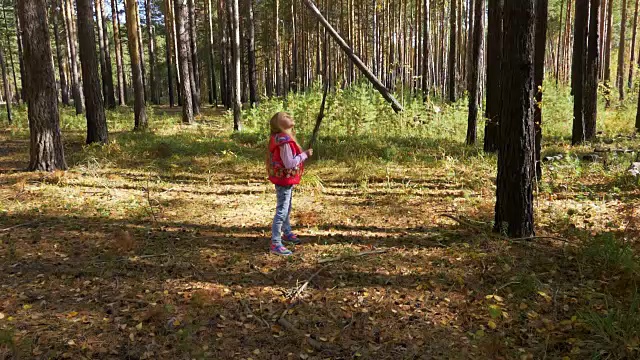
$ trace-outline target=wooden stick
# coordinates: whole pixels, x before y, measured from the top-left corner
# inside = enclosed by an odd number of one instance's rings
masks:
[[[281,317],[278,321],[279,326],[280,325],[289,331],[300,337],[304,337],[309,345],[316,349],[316,350],[321,351],[325,349],[325,345],[318,341],[312,338],[307,336],[300,330],[295,327],[288,321],[286,319]]]
[[[400,103],[396,100],[386,87],[376,77],[366,66],[359,57],[355,54],[353,50],[342,38],[332,26],[325,18],[313,2],[312,0],[303,0],[307,7],[334,39],[350,59],[362,72],[383,97],[389,102],[396,113],[402,112],[404,110]]]
[[[384,253],[388,251],[388,249],[379,249],[381,250],[366,251],[351,255],[347,255],[338,257],[322,259],[318,260],[319,264],[338,261],[356,257],[359,257],[368,255]]]
[[[0,229],[0,232],[4,232],[17,228],[29,225],[35,222],[36,221],[32,221],[30,222],[29,222],[12,226],[4,229]]]

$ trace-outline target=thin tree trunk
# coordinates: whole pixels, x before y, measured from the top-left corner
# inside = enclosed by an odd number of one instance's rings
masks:
[[[103,0],[95,0],[95,10],[98,28],[98,34],[100,50],[100,64],[102,79],[102,84],[104,99],[104,105],[108,108],[115,108],[116,104],[114,94],[112,67],[109,51],[108,32],[105,31],[105,24],[103,15],[104,11],[104,5]]]
[[[73,14],[71,0],[62,0],[64,3],[66,11],[65,17],[66,17],[68,44],[71,56],[71,71],[73,79],[72,86],[72,90],[76,112],[76,114],[82,114],[84,110],[84,101],[83,94],[81,90],[80,76],[78,71],[76,43],[76,37],[77,39],[73,18]]]
[[[609,82],[611,81],[611,65],[610,67],[611,59],[612,48],[613,28],[613,4],[614,0],[608,0],[607,19],[607,32],[605,50],[605,58],[604,67],[605,73],[604,77],[605,81],[605,85],[609,86]],[[609,104],[609,101],[606,102]]]
[[[249,4],[249,37],[248,52],[249,78],[250,106],[253,107],[257,104],[258,99],[257,98],[256,62],[255,35],[255,23],[253,5],[253,0],[248,0]]]
[[[194,0],[188,0],[189,16],[188,18],[189,22],[188,27],[189,31],[189,35],[191,59],[189,63],[192,84],[191,85],[192,96],[193,98],[192,102],[194,115],[200,114],[200,84],[199,63],[198,56],[196,24]]]
[[[585,140],[591,140],[595,139],[596,135],[597,107],[598,85],[599,61],[600,56],[599,51],[599,28],[600,10],[601,4],[600,0],[590,0],[590,18],[586,67],[584,91],[585,98],[584,105],[585,129]]]
[[[458,0],[451,0],[450,19],[449,57],[448,60],[448,79],[449,87],[448,89],[449,93],[448,97],[450,102],[457,102],[456,89],[456,60],[457,56],[456,39],[457,22],[456,9],[457,4]]]
[[[466,142],[469,145],[475,145],[477,136],[477,126],[479,99],[479,72],[481,64],[481,53],[484,31],[484,6],[485,0],[475,0],[475,8],[474,12],[475,16],[473,34],[473,42],[471,60],[472,60],[470,72],[469,105],[468,124]]]
[[[503,29],[503,0],[489,0],[488,6],[487,57],[487,62],[486,81],[487,85],[486,94],[486,119],[484,141],[484,152],[496,152],[498,149],[498,127],[501,110],[501,88],[500,84],[501,76],[501,69]]]
[[[240,56],[240,28],[238,0],[228,0],[228,12],[231,19],[231,28],[232,32],[231,36],[232,48],[232,59],[233,63],[232,68],[233,75],[232,79],[233,101],[234,125],[234,131],[241,131],[242,129],[241,109],[242,105],[241,101]]]
[[[631,53],[630,64],[628,84],[628,87],[631,91],[633,83],[634,71],[636,66],[635,63],[635,50],[637,33],[638,19],[638,14],[639,10],[640,0],[636,0],[634,15],[633,27],[632,34],[632,38]]]
[[[560,70],[560,63],[562,48],[561,49],[563,34],[563,21],[564,1],[566,0],[561,0],[560,13],[560,23],[558,39],[557,44],[557,48],[555,66],[556,66],[555,71],[555,76],[556,88],[559,84]]]
[[[7,71],[5,62],[4,53],[0,45],[0,65],[2,73],[3,86],[4,92],[5,102],[7,115],[8,123],[12,125],[13,117],[12,119],[11,103],[12,102],[8,100],[12,98],[11,90],[7,74]],[[56,98],[57,100],[57,95]]]
[[[275,0],[275,38],[276,56],[275,61],[276,83],[276,96],[282,96],[282,84],[281,61],[281,56],[280,31],[279,6],[280,0]]]
[[[542,178],[541,157],[542,127],[542,107],[543,87],[545,67],[546,44],[547,36],[548,12],[549,0],[536,0],[536,11],[535,48],[534,91],[535,95],[534,124],[535,149],[534,153],[535,169],[536,178],[538,181]]]
[[[618,87],[620,101],[623,101],[625,97],[624,81],[625,63],[625,55],[627,16],[627,0],[622,0],[622,10],[620,30],[619,46],[618,57],[618,65],[616,83]]]
[[[134,130],[145,130],[148,126],[145,105],[144,85],[142,79],[141,61],[140,54],[142,48],[139,45],[139,33],[137,17],[137,0],[125,0],[126,19],[129,51],[131,59],[131,64],[133,79],[134,96],[135,101],[134,105],[135,123]]]
[[[18,15],[16,11],[14,11],[14,15],[16,30],[16,37],[18,56],[19,67],[20,73],[21,83],[20,98],[24,100],[26,96],[25,84],[24,62],[22,33],[20,21]],[[14,0],[14,8],[16,4],[16,0]]]
[[[112,21],[114,37],[114,44],[116,60],[117,78],[117,86],[118,102],[120,106],[124,106],[127,100],[125,91],[126,85],[125,77],[124,77],[122,48],[119,31],[120,25],[118,18],[118,0],[111,0],[112,12]]]
[[[189,66],[190,56],[190,48],[189,32],[187,28],[188,18],[188,7],[187,0],[174,0],[176,29],[178,44],[177,52],[179,56],[179,67],[181,75],[182,117],[182,122],[186,124],[193,124],[193,98],[191,92],[192,90]]]
[[[60,81],[60,85],[62,104],[68,106],[70,103],[68,88],[64,66],[62,50],[60,44],[58,23],[57,19],[60,9],[56,4],[52,4],[52,14],[51,16],[53,24],[54,38],[56,49],[56,55],[58,67]],[[24,91],[24,85],[23,88]]]
[[[572,86],[574,101],[572,141],[573,146],[585,141],[584,91],[586,64],[587,41],[589,10],[589,0],[576,0],[575,11],[575,20],[572,75]]]
[[[212,104],[218,105],[218,100],[217,85],[215,71],[215,63],[214,49],[215,45],[214,40],[213,13],[212,0],[207,0],[207,12],[208,16],[209,36],[209,50],[210,72],[210,85],[209,83],[210,97],[209,102]]]
[[[156,83],[155,66],[156,68],[156,57],[155,50],[156,46],[155,35],[155,28],[152,22],[152,13],[151,0],[146,0],[145,5],[147,32],[148,38],[149,64],[150,90],[151,96],[150,96],[152,104],[158,105],[160,103],[158,93],[159,88]]]
[[[171,6],[169,0],[164,0],[165,10],[165,17],[164,15],[166,33],[165,40],[165,50],[167,69],[167,79],[168,89],[169,103],[171,108],[173,108],[175,104],[175,101],[173,85],[173,77],[172,73],[173,69],[173,46],[171,12]]]
[[[17,76],[16,75],[12,49],[9,45],[11,42],[9,29],[7,19],[6,13],[7,9],[5,7],[4,2],[2,5],[2,11],[4,22],[5,33],[6,39],[6,43],[9,56],[9,64],[11,68],[14,86],[15,90],[14,95],[15,95],[15,99],[19,104],[20,100],[20,94],[18,86]]]
[[[53,171],[58,169],[65,170],[66,166],[64,151],[59,124],[59,115],[54,70],[49,35],[49,28],[46,13],[46,5],[44,0],[18,1],[19,17],[23,26],[24,43],[26,99],[28,104],[28,113],[30,133],[30,158],[29,171]]]
[[[423,54],[422,61],[422,81],[423,101],[425,101],[428,97],[430,89],[429,82],[429,75],[430,53],[431,55],[430,46],[431,48],[430,39],[430,0],[424,0],[423,38],[422,49]],[[374,55],[374,63],[378,57]]]
[[[220,43],[221,63],[220,61],[221,69],[221,73],[220,88],[221,100],[227,110],[230,108],[231,100],[229,96],[229,79],[230,75],[227,66],[229,54],[227,52],[227,42],[228,40],[226,23],[225,18],[225,8],[223,0],[218,0],[218,26],[220,34]]]
[[[533,122],[534,102],[534,58],[535,4],[534,0],[507,0],[504,5],[504,40],[502,74],[502,111],[500,127],[500,144],[498,154],[498,166],[496,200],[495,231],[503,232],[512,237],[528,237],[534,234],[533,193],[533,185],[535,173],[534,164],[534,126]]]
[[[142,26],[138,4],[138,0],[135,0],[135,5],[136,9],[135,16],[135,20],[137,25],[138,37],[138,44],[140,60],[140,65],[142,76],[142,80],[144,92],[145,105],[148,98],[147,81],[147,75],[146,70],[144,48],[143,43]]]
[[[77,25],[79,37],[79,48],[83,80],[83,89],[85,96],[87,127],[87,135],[86,144],[97,143],[107,144],[108,139],[108,133],[106,120],[104,110],[104,105],[101,91],[100,80],[98,73],[98,61],[96,54],[95,36],[92,4],[92,0],[77,0]]]

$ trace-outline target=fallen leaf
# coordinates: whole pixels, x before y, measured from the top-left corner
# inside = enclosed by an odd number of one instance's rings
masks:
[[[489,321],[488,324],[489,328],[494,329],[498,328],[497,327],[496,323],[493,321]]]

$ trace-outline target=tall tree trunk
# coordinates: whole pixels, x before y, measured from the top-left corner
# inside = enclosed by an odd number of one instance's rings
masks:
[[[228,0],[228,11],[231,18],[232,28],[231,26],[232,33],[230,37],[232,44],[232,57],[233,64],[232,68],[233,74],[232,78],[233,102],[234,124],[234,131],[241,131],[242,129],[241,109],[242,105],[241,101],[240,56],[240,28],[238,0]]]
[[[137,34],[138,40],[138,44],[140,60],[140,65],[142,76],[142,80],[144,92],[144,96],[145,104],[148,98],[147,84],[147,80],[144,49],[143,43],[142,26],[138,4],[138,0],[135,0],[135,4],[136,10],[135,15],[135,19],[137,26],[138,36]]]
[[[275,0],[275,49],[276,51],[275,56],[276,90],[276,96],[282,96],[282,84],[281,59],[280,29],[280,25],[279,10],[279,6],[280,0]]]
[[[207,0],[207,12],[208,16],[209,36],[209,54],[210,68],[209,72],[210,79],[209,83],[210,101],[208,101],[212,104],[218,105],[218,100],[217,85],[215,71],[215,61],[214,50],[215,46],[214,39],[213,14],[212,0]],[[252,24],[253,27],[253,21]]]
[[[597,107],[598,88],[599,60],[600,56],[599,49],[599,25],[601,2],[600,0],[590,0],[590,18],[586,67],[584,94],[585,140],[591,140],[595,139],[596,135]]]
[[[76,112],[76,114],[82,114],[84,110],[84,101],[83,94],[81,90],[80,76],[78,71],[76,43],[77,38],[73,18],[73,13],[71,0],[62,0],[66,9],[65,13],[67,34],[68,38],[67,42],[70,50],[71,58],[71,71],[73,79],[72,86],[72,90]]]
[[[106,26],[104,20],[104,5],[103,0],[95,0],[95,10],[98,28],[98,34],[100,50],[100,64],[102,79],[102,85],[104,97],[104,105],[108,108],[112,109],[116,107],[114,92],[112,68],[111,59],[109,53],[109,46],[108,33],[105,28]]]
[[[172,28],[171,5],[169,0],[164,0],[165,10],[165,17],[164,15],[166,33],[165,40],[165,50],[167,69],[167,79],[168,89],[169,103],[171,108],[173,108],[175,104],[174,92],[173,85],[173,78],[172,74],[173,68],[173,47]]]
[[[52,12],[51,17],[53,24],[54,38],[56,49],[56,55],[58,67],[60,81],[60,85],[62,104],[67,106],[70,105],[68,88],[65,71],[64,70],[64,63],[62,51],[60,44],[58,23],[57,18],[60,10],[57,4],[52,4]],[[24,75],[22,75],[22,79],[24,79]],[[23,88],[24,91],[24,85]]]
[[[488,7],[487,55],[486,88],[486,120],[484,140],[484,152],[494,152],[498,150],[498,127],[501,110],[501,88],[500,84],[501,76],[501,70],[503,27],[503,8],[504,0],[489,0]]]
[[[129,52],[131,59],[131,66],[133,79],[134,101],[134,113],[135,121],[134,130],[143,130],[147,128],[148,124],[145,106],[145,101],[144,86],[142,78],[141,60],[140,53],[142,48],[139,45],[139,33],[137,17],[137,0],[125,0],[126,20]]]
[[[249,35],[248,50],[249,80],[250,104],[253,108],[257,103],[257,84],[256,75],[257,71],[256,66],[256,62],[255,35],[255,23],[253,5],[253,0],[248,0],[249,4]]]
[[[618,64],[616,85],[618,86],[619,96],[620,100],[623,101],[625,97],[624,81],[625,63],[625,55],[627,16],[627,0],[622,0],[622,10],[620,30],[619,48],[618,55]]]
[[[630,66],[628,83],[628,87],[630,90],[632,89],[635,65],[635,50],[637,33],[638,19],[638,15],[640,0],[636,0],[635,6],[633,26],[632,35],[631,55],[630,62]]]
[[[575,22],[573,55],[572,78],[572,88],[574,100],[572,144],[577,145],[585,140],[584,90],[586,65],[587,39],[589,11],[589,0],[576,0],[575,11]]]
[[[504,40],[502,74],[502,112],[499,130],[501,140],[499,145],[495,226],[496,231],[505,232],[512,237],[528,237],[534,234],[533,196],[534,166],[534,126],[533,122],[534,102],[534,56],[535,0],[519,0],[517,1],[504,1]]]
[[[196,115],[200,114],[200,81],[199,66],[197,42],[196,20],[194,0],[188,0],[189,16],[188,18],[189,22],[188,26],[189,34],[191,61],[189,62],[192,85],[191,83],[193,112]]]
[[[8,100],[12,98],[10,84],[8,79],[6,66],[3,49],[0,45],[0,66],[2,73],[3,86],[7,116],[8,123],[11,124],[13,120],[12,115],[11,106],[11,102],[12,101]],[[57,94],[56,97],[57,100]]]
[[[156,46],[155,33],[155,28],[152,21],[152,11],[151,0],[145,0],[145,6],[147,31],[148,39],[149,63],[150,99],[153,104],[157,105],[160,103],[159,98],[159,88],[156,83],[155,66],[156,68],[156,57],[155,50]]]
[[[15,99],[19,104],[20,100],[20,91],[19,91],[17,78],[15,70],[15,66],[13,56],[13,52],[11,47],[9,44],[11,43],[10,34],[7,18],[6,14],[7,10],[5,7],[4,2],[2,5],[2,13],[3,15],[5,32],[7,49],[8,51],[11,70],[12,72],[13,82],[15,90]]]
[[[545,67],[545,61],[547,38],[548,8],[549,4],[549,0],[536,0],[536,11],[535,48],[534,83],[535,102],[534,119],[535,154],[534,155],[536,179],[539,181],[542,177],[541,160],[542,124],[542,107],[543,87]]]
[[[607,31],[605,49],[604,51],[605,53],[604,69],[605,73],[604,77],[606,85],[611,81],[611,65],[610,67],[611,59],[612,48],[613,28],[613,4],[614,0],[608,0],[607,19]]]
[[[475,4],[475,8],[474,12],[475,16],[473,34],[473,40],[471,60],[472,60],[470,72],[469,105],[468,124],[466,142],[469,145],[475,145],[477,136],[477,126],[479,99],[479,72],[481,64],[481,51],[483,43],[484,27],[484,6],[485,0],[474,0]]]
[[[221,100],[225,107],[229,110],[231,102],[229,95],[229,79],[230,75],[227,67],[229,55],[227,52],[227,45],[228,37],[225,17],[225,6],[223,0],[218,0],[218,26],[220,34],[220,47],[221,61],[220,65],[221,73],[220,88]]]
[[[26,99],[26,94],[24,81],[25,77],[24,68],[24,62],[22,33],[20,21],[18,15],[16,11],[14,11],[14,15],[16,30],[16,38],[18,55],[18,59],[20,71],[21,84],[20,99]],[[14,7],[16,4],[16,0],[14,0]]]
[[[101,90],[100,79],[98,73],[98,60],[96,56],[95,36],[92,4],[92,0],[77,0],[77,25],[79,37],[79,48],[83,80],[83,88],[85,96],[87,127],[87,135],[86,144],[97,143],[107,144],[108,139],[108,133]]]
[[[179,66],[181,77],[182,115],[182,122],[186,124],[193,124],[193,98],[191,92],[192,90],[190,73],[189,69],[190,53],[189,49],[190,45],[189,34],[187,27],[188,19],[188,9],[187,0],[174,0],[176,29],[178,44],[177,52],[179,56]]]
[[[28,105],[28,113],[30,133],[30,158],[29,171],[52,171],[58,169],[66,169],[63,146],[59,124],[59,115],[53,62],[50,43],[45,0],[20,0],[17,7],[22,26],[24,43],[26,97]]]
[[[102,18],[102,29],[104,44],[104,49],[106,66],[107,82],[107,93],[105,97],[105,103],[108,108],[116,108],[115,91],[113,77],[113,70],[111,54],[108,28],[107,24],[108,20],[108,16],[104,2],[104,0],[98,0],[100,7],[101,12],[99,16]]]
[[[424,0],[423,38],[422,49],[423,54],[422,61],[422,82],[423,100],[426,101],[430,90],[429,87],[430,53],[431,55],[430,46],[431,48],[430,39],[430,0]],[[374,55],[374,64],[379,57]]]
[[[564,5],[564,1],[566,0],[561,0],[560,13],[560,23],[558,39],[557,44],[557,48],[555,64],[555,76],[556,88],[559,84],[560,70],[560,66],[561,52],[563,51],[562,47],[563,29],[563,25],[562,27],[564,16],[563,17]]]
[[[448,97],[450,102],[457,102],[456,89],[456,61],[457,55],[456,43],[457,17],[456,12],[457,12],[456,8],[458,0],[451,0],[450,19],[450,33],[449,46],[448,69],[448,79],[449,87],[448,89],[449,93]]]
[[[122,48],[119,31],[120,25],[118,18],[118,0],[111,0],[112,16],[112,20],[114,39],[114,44],[116,60],[117,78],[117,84],[118,104],[123,107],[127,101],[125,90],[126,86],[126,82],[124,77]]]

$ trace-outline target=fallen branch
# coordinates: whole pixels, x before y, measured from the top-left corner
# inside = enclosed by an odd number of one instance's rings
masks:
[[[331,258],[322,259],[318,260],[319,265],[320,264],[344,260],[351,258],[364,256],[369,255],[384,253],[388,251],[388,249],[379,249],[381,250],[366,251],[355,254],[342,256]]]
[[[323,266],[325,267],[322,267],[313,274],[312,274],[310,278],[306,281],[296,290],[291,299],[292,302],[296,300],[297,297],[301,295],[308,286],[311,281],[323,270],[328,266]]]
[[[540,239],[545,239],[554,240],[566,243],[571,244],[571,242],[565,239],[557,237],[551,236],[533,236],[531,237],[515,238],[511,239],[509,238],[505,238],[505,240],[514,241],[526,241]]]
[[[0,229],[0,232],[4,232],[17,228],[29,225],[34,223],[36,221],[32,221],[30,222],[29,222],[12,226],[4,229]]]
[[[302,331],[293,326],[290,322],[285,319],[281,317],[278,321],[279,326],[280,325],[289,331],[300,337],[304,337],[309,345],[319,351],[322,351],[326,348],[324,344],[310,337],[305,335]]]
[[[251,309],[248,305],[244,300],[240,300],[240,303],[244,306],[245,310],[255,318],[259,320],[264,324],[266,328],[269,328],[270,326],[268,322],[263,318],[261,316],[257,316]]]
[[[483,230],[483,228],[479,225],[474,224],[465,220],[461,219],[449,214],[443,213],[438,215],[442,216],[440,217],[445,217],[453,220],[459,223],[459,224],[475,228],[476,229]]]

